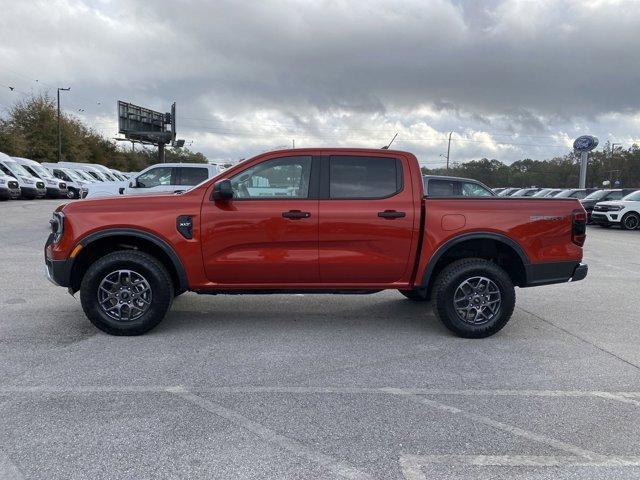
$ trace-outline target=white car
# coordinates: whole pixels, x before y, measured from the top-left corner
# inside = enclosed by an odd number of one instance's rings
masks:
[[[13,159],[32,175],[42,180],[45,184],[47,197],[54,198],[65,198],[69,196],[66,182],[57,178],[46,168],[39,163],[33,160],[19,157],[12,157]]]
[[[46,190],[45,183],[40,179],[35,177],[9,156],[3,153],[0,153],[0,170],[5,174],[14,178],[18,183],[21,190],[21,197],[29,199],[42,198],[46,197]]]
[[[133,176],[130,181],[92,184],[88,187],[87,197],[144,194],[158,192],[178,192],[186,190],[202,182],[219,174],[219,167],[216,165],[196,163],[164,163],[150,166]]]
[[[640,189],[622,198],[621,200],[600,202],[595,205],[591,217],[591,221],[596,224],[607,227],[614,225],[618,225],[627,230],[632,230],[640,228]]]

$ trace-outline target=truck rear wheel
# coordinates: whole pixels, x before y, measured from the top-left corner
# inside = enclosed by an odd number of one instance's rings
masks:
[[[509,276],[502,268],[487,260],[476,258],[471,258],[456,261],[447,266],[438,276],[433,289],[435,313],[447,328],[458,336],[465,338],[483,338],[493,335],[503,328],[509,320],[515,307],[515,289]]]
[[[429,299],[426,288],[416,288],[411,290],[398,290],[402,295],[409,299],[413,301],[419,302],[428,301]]]
[[[165,316],[171,305],[173,297],[173,286],[170,276],[164,266],[152,256],[143,252],[127,250],[110,253],[94,262],[87,270],[82,280],[80,292],[81,304],[86,315],[97,328],[112,335],[139,335],[153,329]]]

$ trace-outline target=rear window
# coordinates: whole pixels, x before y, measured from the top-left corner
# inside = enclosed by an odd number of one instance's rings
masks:
[[[208,179],[208,168],[186,167],[179,168],[181,172],[180,179],[180,185],[185,185],[190,186],[197,185]]]
[[[330,160],[329,177],[329,195],[331,199],[372,199],[389,197],[402,190],[402,168],[400,162],[394,158],[349,156],[332,156]]]
[[[456,182],[449,180],[429,180],[428,185],[428,196],[455,196],[455,188]]]

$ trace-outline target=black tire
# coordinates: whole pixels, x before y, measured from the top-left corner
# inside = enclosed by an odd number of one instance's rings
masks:
[[[427,288],[416,288],[411,290],[397,290],[408,299],[417,302],[422,302],[430,300],[427,295]]]
[[[627,230],[634,230],[640,228],[640,215],[635,212],[628,212],[621,220],[621,225],[622,229]]]
[[[484,338],[495,334],[505,326],[511,317],[515,306],[516,296],[514,286],[507,272],[492,262],[477,258],[470,258],[456,261],[447,266],[438,276],[435,282],[433,290],[434,304],[434,312],[446,327],[459,337],[468,338]],[[500,293],[501,302],[492,316],[481,323],[474,324],[461,318],[454,306],[454,296],[464,282],[479,277],[483,277],[491,281]],[[498,297],[487,297],[494,299]]]
[[[83,309],[87,317],[97,328],[111,335],[139,335],[147,332],[159,324],[165,316],[171,305],[174,293],[171,278],[164,266],[155,258],[147,253],[129,250],[123,250],[108,254],[94,262],[87,270],[81,282],[80,296]],[[101,307],[98,298],[98,291],[101,283],[109,274],[120,270],[128,270],[143,277],[149,285],[151,297],[149,304],[145,311],[139,317],[132,320],[114,319]]]

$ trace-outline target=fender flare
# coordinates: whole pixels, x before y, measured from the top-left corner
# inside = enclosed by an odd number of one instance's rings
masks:
[[[519,256],[523,264],[526,276],[528,277],[528,273],[530,262],[523,248],[516,242],[505,235],[492,232],[473,232],[475,233],[462,234],[450,239],[438,248],[429,261],[423,273],[422,280],[419,286],[424,288],[430,286],[430,278],[437,263],[444,254],[457,244],[471,240],[493,240],[504,244],[512,248]],[[524,282],[527,282],[527,277]]]
[[[179,257],[171,245],[161,238],[156,235],[145,231],[132,228],[110,228],[95,232],[81,239],[79,243],[83,248],[100,239],[116,236],[125,236],[141,238],[150,242],[161,249],[168,257],[176,271],[178,282],[176,286],[176,292],[183,292],[188,290],[188,283],[185,269]]]

